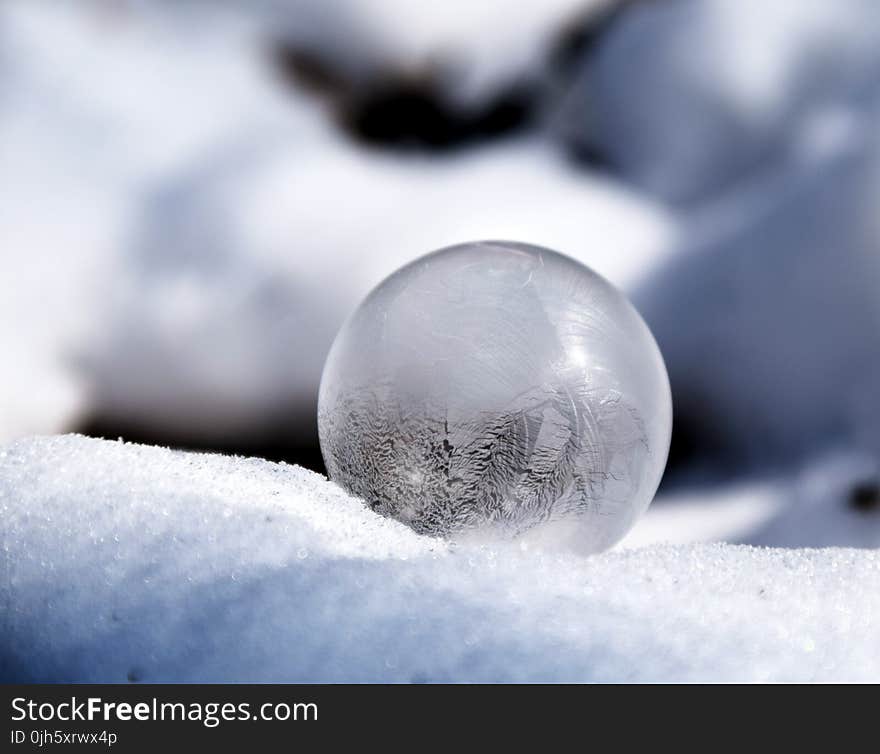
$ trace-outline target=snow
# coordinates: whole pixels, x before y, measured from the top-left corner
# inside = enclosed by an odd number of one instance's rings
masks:
[[[321,477],[298,468],[249,459],[194,454],[72,436],[23,439],[0,449],[0,539],[3,549],[1,674],[4,680],[143,681],[569,681],[876,680],[880,671],[876,626],[880,615],[880,556],[872,549],[767,549],[728,545],[652,545],[589,557],[511,545],[454,545],[418,536],[401,525],[376,516]]]
[[[70,6],[12,2],[0,7],[0,34],[4,41],[3,95],[0,99],[0,156],[4,177],[0,192],[0,252],[5,272],[0,278],[0,339],[5,349],[0,371],[0,438],[66,429],[91,410],[92,382],[84,369],[88,348],[107,321],[103,298],[120,257],[132,253],[131,232],[144,192],[162,176],[181,167],[218,142],[233,143],[251,128],[263,134],[288,128],[307,134],[316,113],[293,106],[271,86],[258,58],[252,55],[247,35],[234,24],[215,21],[204,40],[185,25],[125,17],[112,24],[93,3]]]
[[[563,103],[560,114],[562,133],[574,144],[596,150],[628,179],[668,201],[685,205],[699,204],[727,192],[758,175],[785,169],[816,147],[815,137],[841,118],[860,118],[864,98],[880,83],[880,15],[873,0],[777,0],[771,4],[758,0],[672,0],[660,3],[633,3],[583,61],[577,82]]]
[[[409,0],[337,0],[330,9],[323,0],[261,0],[250,4],[250,12],[265,22],[276,35],[322,60],[323,64],[355,85],[364,86],[387,76],[429,76],[440,95],[464,110],[479,105],[503,89],[536,78],[561,31],[570,24],[603,10],[616,0],[524,0],[514,4],[501,0],[448,0],[442,3],[414,3]]]
[[[694,226],[685,245],[641,284],[633,297],[664,354],[675,398],[678,430],[688,426],[695,443],[764,467],[780,460],[803,459],[824,451],[828,445],[843,441],[862,452],[880,453],[876,429],[880,408],[876,386],[880,377],[880,300],[875,293],[880,282],[880,230],[875,209],[880,198],[880,143],[876,136],[880,107],[849,138],[810,164],[757,183],[714,208],[709,216]]]
[[[659,543],[728,542],[777,548],[838,547],[880,548],[880,516],[876,507],[855,505],[852,499],[855,491],[866,487],[869,496],[879,489],[880,467],[877,456],[846,448],[838,448],[807,459],[793,469],[766,469],[760,474],[741,474],[729,480],[695,481],[661,493],[641,521],[620,544],[626,549]]]

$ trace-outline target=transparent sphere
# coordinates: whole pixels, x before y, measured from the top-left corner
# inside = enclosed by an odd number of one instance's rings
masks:
[[[427,255],[398,270],[374,289],[342,327],[330,351],[321,380],[319,403],[319,439],[330,478],[378,512],[402,521],[421,533],[450,536],[489,532],[515,536],[542,524],[575,532],[581,551],[597,551],[610,546],[626,533],[653,498],[667,459],[671,428],[670,388],[663,360],[649,329],[627,299],[603,278],[572,259],[543,248],[511,242],[481,242],[450,247]]]

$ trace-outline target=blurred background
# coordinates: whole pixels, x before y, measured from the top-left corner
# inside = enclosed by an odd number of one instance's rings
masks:
[[[627,291],[652,328],[668,363],[675,408],[673,446],[667,475],[655,504],[623,545],[716,539],[776,546],[880,546],[880,7],[874,0],[452,0],[433,4],[401,0],[87,0],[3,0],[0,20],[0,443],[26,435],[65,432],[284,460],[322,470],[314,410],[323,360],[340,323],[374,284],[415,256],[451,243],[496,237],[544,245],[581,260]]]

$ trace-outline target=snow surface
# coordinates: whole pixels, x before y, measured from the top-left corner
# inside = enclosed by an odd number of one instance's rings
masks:
[[[785,550],[725,545],[654,545],[587,558],[515,545],[454,545],[418,536],[398,523],[378,517],[320,476],[299,468],[249,459],[193,454],[73,436],[25,439],[0,448],[0,606],[0,676],[3,680],[62,681],[572,681],[877,680],[880,676],[880,554],[870,549]]]

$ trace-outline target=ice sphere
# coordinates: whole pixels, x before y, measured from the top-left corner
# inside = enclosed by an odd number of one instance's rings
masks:
[[[575,528],[581,551],[599,551],[620,540],[650,503],[665,467],[671,431],[670,387],[661,354],[646,324],[625,297],[607,281],[576,261],[547,249],[519,243],[490,241],[458,245],[428,254],[401,268],[377,286],[343,325],[330,350],[321,379],[319,402],[319,439],[330,478],[378,512],[402,521],[421,533],[453,537],[474,533],[516,535],[548,522]]]

